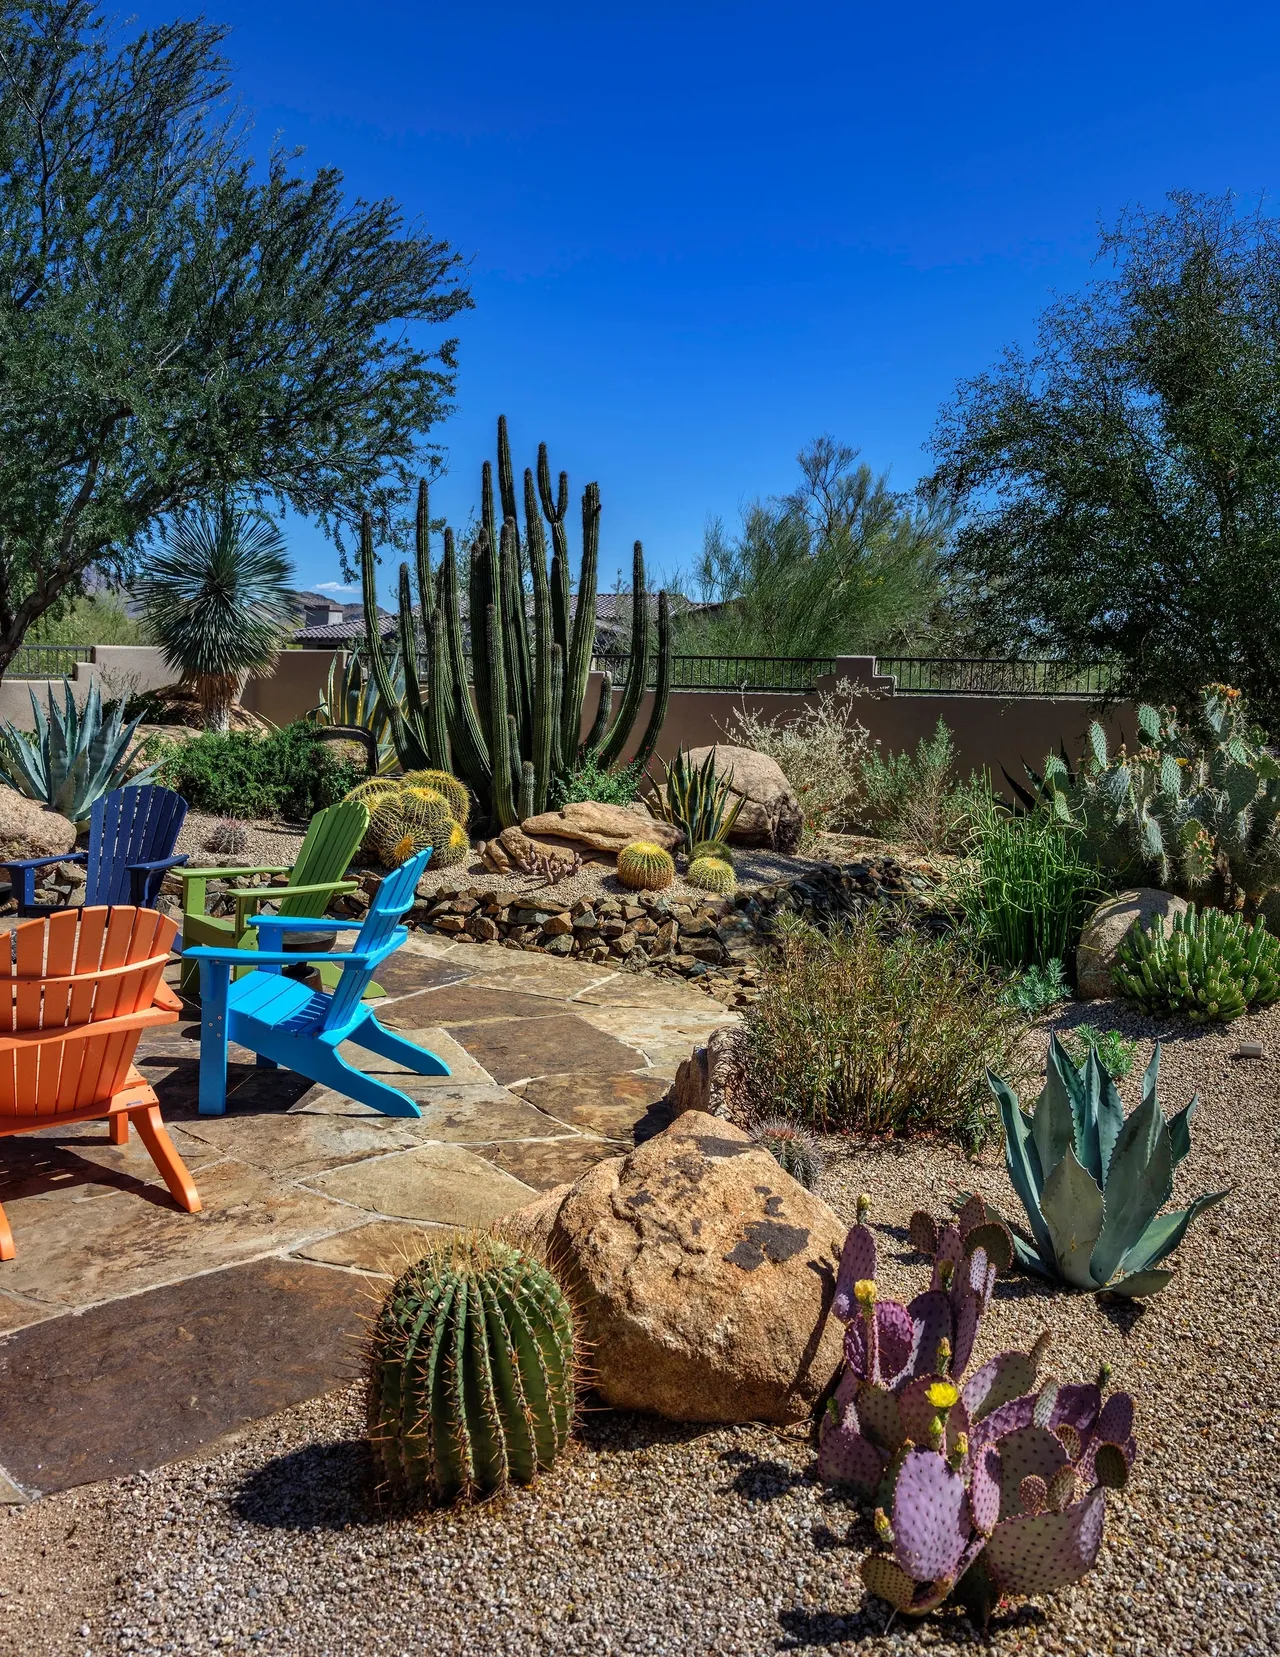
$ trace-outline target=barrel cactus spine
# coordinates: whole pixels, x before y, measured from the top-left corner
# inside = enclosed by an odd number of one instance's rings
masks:
[[[576,1340],[572,1308],[551,1271],[518,1248],[488,1235],[464,1234],[447,1238],[403,1272],[389,1290],[369,1332],[368,1424],[372,1447],[390,1492],[397,1497],[441,1505],[495,1493],[510,1483],[527,1484],[550,1465],[568,1440],[575,1414]]]
[[[448,856],[453,832],[458,826],[443,795],[432,789],[402,786],[378,797],[373,803],[365,843],[384,867],[391,868],[428,844],[432,847],[433,859],[438,861]]]
[[[672,883],[675,873],[674,861],[665,849],[653,842],[637,841],[623,848],[617,856],[617,874],[622,885],[634,890],[661,890]]]
[[[736,880],[733,868],[728,864],[716,858],[702,857],[690,862],[685,875],[685,881],[691,886],[723,895],[731,894],[735,890]]]

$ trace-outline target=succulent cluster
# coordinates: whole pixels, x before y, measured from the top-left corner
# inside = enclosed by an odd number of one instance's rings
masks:
[[[76,704],[69,680],[63,679],[64,706],[59,708],[52,685],[48,689],[47,714],[30,690],[34,729],[26,732],[9,721],[0,726],[0,781],[79,824],[86,823],[96,800],[117,787],[153,781],[155,765],[143,769],[140,762],[144,742],[131,746],[142,715],[126,723],[121,703],[109,711],[104,708],[97,682],[92,683],[82,708]]]
[[[773,1116],[761,1121],[754,1127],[753,1136],[757,1144],[770,1153],[784,1171],[810,1192],[816,1190],[825,1163],[816,1138],[802,1127],[782,1116]]]
[[[617,876],[622,885],[634,890],[660,890],[671,884],[675,874],[674,860],[665,849],[653,842],[637,841],[623,848],[617,856]]]
[[[743,797],[732,792],[730,780],[717,776],[716,753],[714,747],[700,766],[691,766],[682,748],[678,748],[673,761],[665,767],[665,784],[646,802],[653,814],[683,830],[691,860],[696,856],[695,847],[705,852],[705,842],[723,842],[731,831],[744,804]]]
[[[1140,1106],[1126,1119],[1120,1097],[1095,1047],[1078,1067],[1055,1036],[1049,1046],[1045,1086],[1029,1116],[1008,1083],[988,1073],[1004,1124],[1008,1175],[1025,1211],[1029,1237],[1012,1237],[1019,1263],[1034,1273],[1079,1290],[1145,1297],[1164,1289],[1174,1274],[1158,1266],[1181,1242],[1194,1217],[1226,1197],[1226,1191],[1197,1197],[1186,1209],[1160,1214],[1171,1194],[1174,1169],[1190,1153],[1190,1122],[1199,1102],[1196,1096],[1167,1123],[1158,1100],[1159,1043],[1144,1075]]]
[[[385,1297],[370,1334],[368,1417],[373,1450],[393,1494],[442,1504],[495,1492],[510,1482],[527,1484],[553,1461],[566,1442],[573,1422],[576,1383],[574,1322],[570,1306],[551,1272],[517,1248],[482,1234],[448,1237],[402,1273]]]
[[[1005,1243],[982,1203],[972,1198],[957,1222],[939,1230],[924,1214],[912,1220],[913,1241],[934,1244],[931,1286],[907,1304],[881,1298],[876,1285],[877,1244],[865,1221],[869,1200],[864,1197],[842,1253],[833,1310],[846,1324],[844,1368],[820,1429],[818,1471],[823,1481],[848,1487],[874,1507],[876,1533],[887,1551],[864,1558],[860,1572],[868,1589],[907,1615],[921,1615],[953,1597],[984,1624],[1001,1596],[1049,1593],[1082,1578],[1096,1561],[1102,1538],[1106,1488],[1123,1488],[1136,1454],[1132,1399],[1122,1392],[1104,1398],[1105,1374],[1094,1384],[1062,1385],[1038,1378],[1048,1339],[1043,1334],[1030,1352],[1002,1351],[965,1378],[981,1319],[989,1304],[997,1269],[986,1247]]]
[[[1280,882],[1280,762],[1265,750],[1266,734],[1250,723],[1243,697],[1230,687],[1216,684],[1203,687],[1197,719],[1183,723],[1174,708],[1139,707],[1140,746],[1131,754],[1124,746],[1111,755],[1103,728],[1094,722],[1079,769],[1073,774],[1065,760],[1051,756],[1041,777],[1032,776],[1038,794],[1047,799],[1055,816],[1083,827],[1086,851],[1107,870],[1122,879],[1139,879],[1188,896],[1202,893],[1228,910],[1243,902],[1259,906]]]
[[[398,777],[378,776],[358,785],[346,798],[363,800],[371,816],[364,842],[367,853],[385,868],[393,868],[427,845],[431,845],[433,867],[448,867],[464,860],[470,849],[465,827],[470,803],[466,788],[450,774],[425,769]]]
[[[1146,930],[1136,921],[1120,945],[1112,978],[1120,993],[1150,1014],[1173,1013],[1195,1023],[1228,1022],[1253,1008],[1269,1005],[1280,999],[1280,938],[1267,930],[1260,916],[1249,926],[1240,917],[1209,908],[1199,913],[1192,904],[1184,913],[1174,916],[1168,930],[1161,916]]]

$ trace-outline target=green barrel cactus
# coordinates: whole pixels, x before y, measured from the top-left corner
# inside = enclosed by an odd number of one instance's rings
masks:
[[[772,1155],[781,1168],[807,1190],[816,1191],[824,1165],[821,1151],[815,1138],[801,1127],[782,1116],[775,1116],[760,1122],[754,1129],[755,1142]]]
[[[393,868],[427,845],[432,846],[432,862],[436,867],[447,866],[465,856],[466,838],[453,816],[444,795],[433,789],[401,786],[378,795],[370,804],[370,822],[364,843],[383,867]]]
[[[691,845],[687,856],[690,863],[703,858],[710,858],[733,866],[733,853],[728,843],[721,839],[705,839]]]
[[[633,890],[660,890],[671,884],[675,873],[674,861],[666,850],[654,842],[638,841],[625,847],[618,853],[617,872],[620,883]]]
[[[528,1484],[552,1463],[567,1441],[575,1417],[576,1341],[571,1305],[550,1270],[519,1249],[493,1237],[473,1234],[450,1237],[406,1269],[389,1290],[370,1331],[368,1415],[370,1440],[389,1489],[397,1497],[443,1505],[500,1491],[509,1483]]]
[[[1173,1013],[1194,1023],[1229,1022],[1252,1008],[1270,1005],[1280,998],[1280,938],[1268,931],[1260,917],[1250,926],[1237,916],[1209,908],[1198,914],[1193,904],[1174,917],[1169,931],[1160,917],[1149,931],[1134,923],[1119,949],[1112,979],[1120,993],[1150,1014]]]
[[[691,886],[727,896],[735,890],[736,880],[733,868],[728,864],[716,858],[702,857],[690,862],[684,880]]]
[[[443,795],[448,803],[453,818],[464,829],[468,826],[471,808],[471,797],[465,784],[455,776],[441,769],[429,768],[406,772],[400,780],[406,786],[430,788]]]

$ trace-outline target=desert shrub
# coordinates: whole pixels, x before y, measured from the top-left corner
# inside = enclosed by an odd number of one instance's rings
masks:
[[[1095,1051],[1104,1070],[1117,1082],[1124,1079],[1132,1070],[1137,1051],[1137,1042],[1124,1036],[1122,1032],[1112,1029],[1100,1031],[1088,1024],[1073,1030],[1059,1032],[1059,1040],[1074,1065],[1083,1070],[1090,1051]]]
[[[847,830],[857,824],[863,793],[863,763],[871,748],[870,731],[855,718],[854,702],[865,693],[866,688],[842,679],[833,691],[823,691],[796,721],[771,720],[743,708],[732,713],[726,735],[729,741],[765,754],[778,764],[799,800],[804,817],[805,838],[810,842],[819,832]]]
[[[1033,966],[1016,976],[1009,984],[1004,993],[1004,1000],[1030,1018],[1034,1018],[1071,998],[1071,989],[1061,960],[1055,957],[1044,966]]]
[[[827,936],[794,920],[779,927],[777,950],[763,966],[760,997],[745,1012],[746,1089],[749,1097],[760,1110],[783,1111],[819,1130],[901,1135],[924,1130],[949,1134],[972,1146],[982,1141],[994,1128],[984,1072],[1015,1063],[1023,1023],[1018,1013],[1001,1000],[1001,987],[961,942],[904,932],[893,935],[870,913]]]
[[[989,808],[982,816],[967,848],[970,854],[952,882],[952,897],[962,906],[979,945],[988,958],[1002,968],[1017,970],[1072,958],[1086,917],[1103,893],[1099,870],[1085,855],[1080,833],[1040,812],[1016,817]]]
[[[166,747],[159,771],[160,780],[184,796],[194,809],[247,819],[282,818],[300,822],[338,800],[364,777],[363,768],[337,758],[329,746],[317,740],[311,723],[300,721],[263,735],[253,732],[204,732],[189,741]]]
[[[888,839],[916,846],[929,853],[960,850],[985,812],[990,810],[992,795],[987,780],[975,772],[963,780],[956,769],[954,744],[949,727],[940,719],[932,737],[921,739],[915,751],[884,754],[874,748],[861,761],[861,818],[872,831]]]
[[[627,805],[636,799],[642,778],[641,774],[634,766],[615,771],[600,770],[592,761],[574,767],[567,775],[553,782],[551,804],[557,809],[571,803],[594,802]]]

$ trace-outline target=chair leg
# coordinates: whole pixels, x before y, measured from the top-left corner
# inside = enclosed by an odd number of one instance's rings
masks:
[[[200,1115],[223,1115],[226,1111],[229,967],[226,963],[205,961],[202,982],[202,1010],[199,1073],[199,1096],[198,1107]]]
[[[201,1212],[202,1204],[194,1183],[163,1123],[158,1105],[146,1105],[133,1108],[128,1113],[152,1159],[176,1202],[189,1213]]]
[[[11,1231],[3,1207],[0,1205],[0,1261],[9,1261],[15,1258],[15,1247]]]
[[[420,1117],[421,1112],[416,1103],[405,1094],[385,1082],[350,1065],[332,1049],[317,1044],[309,1050],[307,1068],[298,1072],[335,1091],[390,1116],[412,1118]]]
[[[369,1016],[350,1037],[353,1042],[382,1057],[404,1065],[418,1074],[430,1076],[447,1076],[451,1074],[448,1065],[436,1055],[382,1026],[375,1017]]]
[[[129,1117],[127,1111],[117,1110],[112,1111],[108,1119],[110,1143],[117,1146],[123,1146],[127,1144],[129,1139]]]

